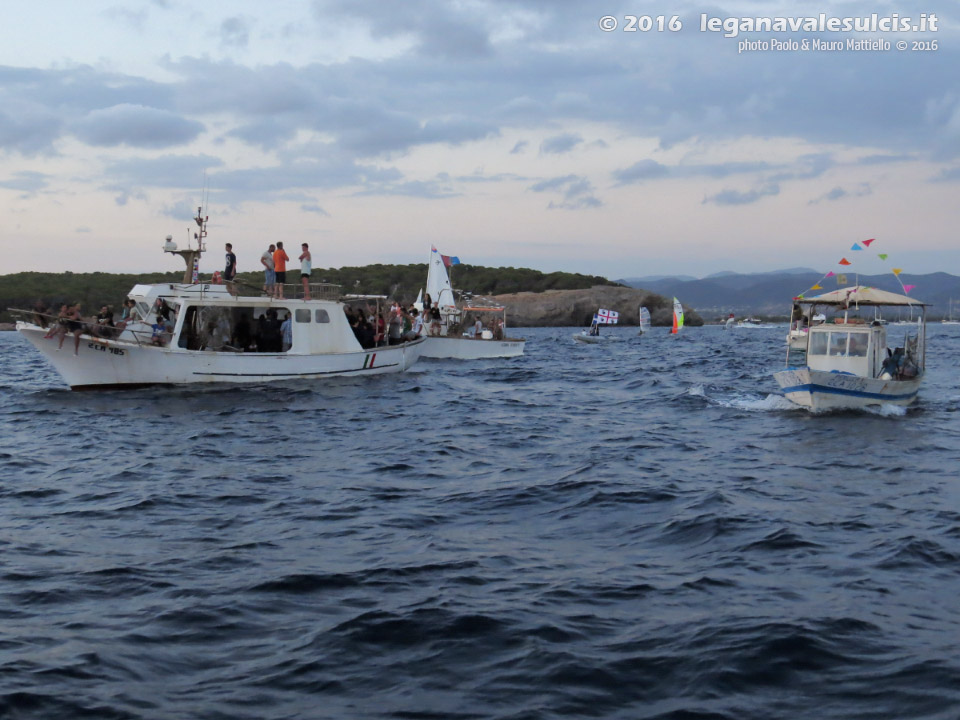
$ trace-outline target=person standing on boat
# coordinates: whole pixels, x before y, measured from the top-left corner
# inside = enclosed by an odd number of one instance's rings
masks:
[[[292,346],[292,325],[290,312],[287,312],[284,320],[281,324],[280,329],[282,337],[282,345],[281,352],[288,352]]]
[[[271,298],[274,294],[274,288],[276,281],[273,256],[276,248],[274,244],[270,244],[268,248],[261,257],[261,262],[264,267],[265,278],[264,291]]]
[[[307,243],[302,243],[302,252],[298,259],[301,261],[301,279],[303,286],[304,300],[308,301],[312,298],[310,296],[309,283],[312,267],[312,263],[310,251]]]
[[[226,263],[223,278],[226,283],[228,283],[228,291],[232,294],[234,294],[233,283],[236,276],[237,268],[237,259],[232,250],[232,244],[226,243],[225,247],[226,253]]]
[[[275,273],[276,275],[276,292],[274,297],[278,299],[283,299],[283,288],[286,278],[286,264],[290,259],[283,247],[282,241],[278,241],[276,245],[276,249],[273,255]]]

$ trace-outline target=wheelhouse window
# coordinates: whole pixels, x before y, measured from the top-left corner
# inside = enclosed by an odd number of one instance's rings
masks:
[[[192,306],[187,308],[178,344],[183,348],[200,351],[223,352],[283,353],[281,323],[290,313],[289,309],[271,306],[255,307]]]
[[[830,333],[829,354],[831,356],[845,356],[847,351],[847,343],[849,334],[845,332],[834,332],[836,331]]]
[[[809,347],[809,354],[814,355],[827,355],[828,341],[830,333],[814,332],[810,334]]]
[[[323,309],[315,309],[315,321],[318,323],[329,323],[330,319],[327,310]]]
[[[295,309],[295,321],[299,323],[309,323],[311,320],[311,313],[309,309]]]
[[[863,333],[850,333],[850,336],[848,348],[848,356],[853,357],[866,357],[869,343],[869,338],[867,334]]]

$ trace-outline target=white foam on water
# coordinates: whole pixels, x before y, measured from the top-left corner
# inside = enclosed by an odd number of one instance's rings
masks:
[[[882,404],[878,406],[869,406],[863,409],[867,412],[885,417],[902,417],[907,416],[908,408],[905,406],[890,404]]]
[[[754,395],[740,394],[735,394],[729,397],[712,397],[708,395],[704,386],[698,384],[687,389],[686,394],[695,397],[701,397],[710,403],[722,407],[757,412],[764,412],[802,409],[800,407],[783,396],[775,394],[769,394],[764,397],[758,397]]]

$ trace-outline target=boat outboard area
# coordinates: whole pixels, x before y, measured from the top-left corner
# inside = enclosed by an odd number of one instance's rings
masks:
[[[785,396],[794,403],[813,410],[845,409],[884,404],[908,405],[916,399],[925,369],[926,305],[919,300],[874,288],[855,286],[799,301],[807,317],[815,318],[818,310],[825,312],[824,322],[806,327],[804,367],[790,369],[792,348],[788,343],[787,369],[774,374]],[[920,315],[915,323],[892,330],[882,320],[882,308],[901,308],[905,306],[917,309]]]

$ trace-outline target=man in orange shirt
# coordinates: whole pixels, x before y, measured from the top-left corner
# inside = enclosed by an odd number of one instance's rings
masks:
[[[283,298],[283,289],[286,277],[286,262],[290,260],[284,249],[282,241],[276,243],[277,247],[273,255],[274,267],[276,278],[276,282],[275,286],[276,290],[275,296],[278,300]]]

